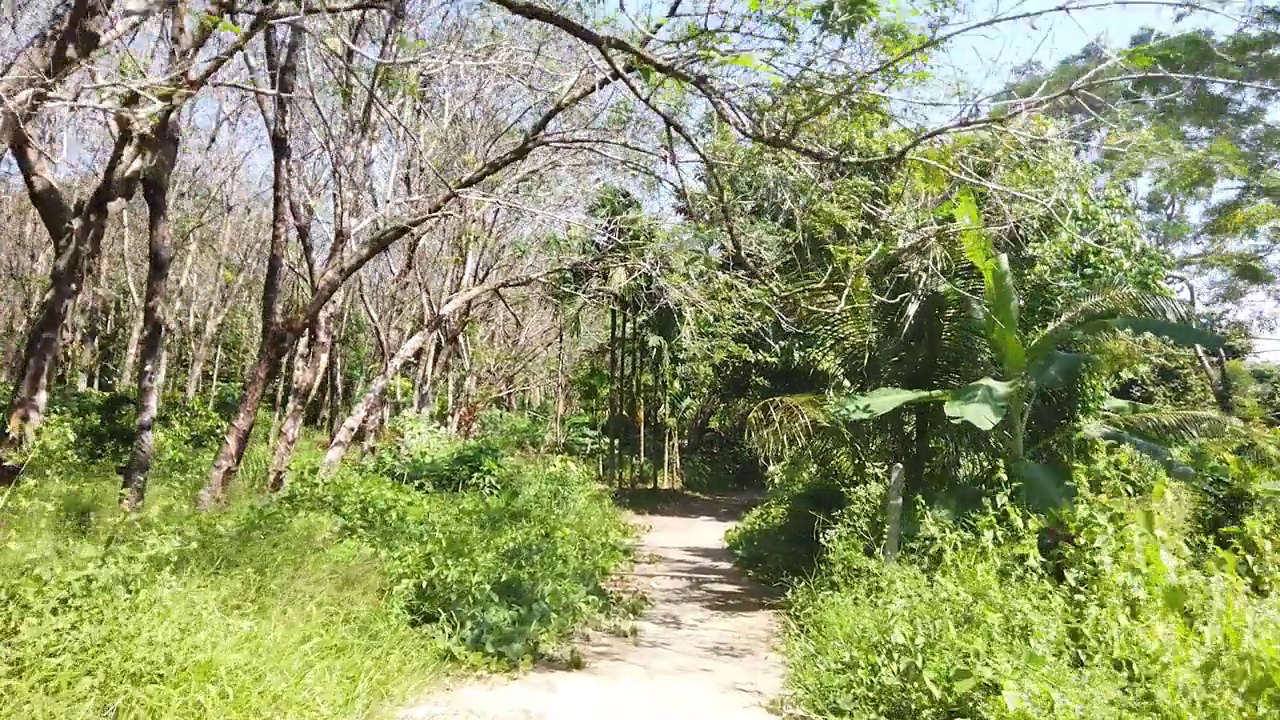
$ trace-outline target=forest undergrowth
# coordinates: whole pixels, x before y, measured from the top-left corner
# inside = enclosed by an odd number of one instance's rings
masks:
[[[847,486],[803,473],[777,479],[770,498],[729,535],[730,547],[757,578],[790,587],[785,649],[789,664],[789,700],[804,718],[903,718],[1270,718],[1280,713],[1280,607],[1275,591],[1280,516],[1267,500],[1266,478],[1223,465],[1222,458],[1202,458],[1202,470],[1221,474],[1212,495],[1202,485],[1169,479],[1158,465],[1129,451],[1113,451],[1074,470],[1087,479],[1071,507],[1046,518],[1019,507],[1012,484],[994,492],[980,509],[962,515],[920,503],[900,555],[892,564],[883,561],[885,484],[870,467],[867,482]]]
[[[199,411],[166,416],[153,489],[145,510],[126,515],[118,510],[110,422],[99,422],[82,403],[53,415],[20,481],[0,494],[0,718],[356,718],[375,715],[455,670],[517,668],[555,650],[584,623],[616,609],[603,581],[629,556],[630,529],[588,472],[573,459],[528,454],[518,439],[499,435],[460,441],[411,416],[398,421],[374,453],[324,481],[314,471],[319,451],[305,450],[295,480],[279,498],[259,495],[268,460],[262,442],[252,444],[244,465],[244,491],[221,513],[199,513],[189,500],[202,477],[189,469],[208,460]]]

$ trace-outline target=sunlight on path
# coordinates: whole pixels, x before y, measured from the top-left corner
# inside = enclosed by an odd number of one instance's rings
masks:
[[[636,580],[653,602],[638,624],[638,638],[598,637],[580,648],[587,666],[579,671],[540,669],[515,679],[493,678],[459,685],[435,695],[399,716],[407,720],[765,720],[773,717],[764,706],[781,691],[782,661],[771,647],[775,618],[763,605],[768,594],[739,575],[723,545],[723,534],[732,524],[720,509],[708,503],[705,507],[691,507],[638,517],[639,522],[652,527],[641,543],[642,563],[636,570]]]

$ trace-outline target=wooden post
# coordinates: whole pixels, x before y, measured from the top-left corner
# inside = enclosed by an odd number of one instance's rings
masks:
[[[903,496],[904,476],[902,463],[896,463],[891,467],[890,480],[886,494],[886,532],[882,555],[885,563],[893,563],[899,550]]]

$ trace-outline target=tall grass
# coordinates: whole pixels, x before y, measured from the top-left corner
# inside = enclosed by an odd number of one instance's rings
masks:
[[[30,720],[149,719],[354,719],[380,716],[453,669],[497,662],[500,667],[525,664],[553,648],[611,604],[601,585],[628,554],[628,529],[607,497],[580,466],[565,459],[484,453],[484,478],[476,475],[474,447],[437,434],[402,438],[327,482],[315,479],[306,442],[291,487],[282,497],[268,498],[260,493],[267,459],[262,443],[251,446],[230,509],[202,515],[191,506],[209,458],[168,437],[143,512],[127,516],[116,508],[117,479],[110,454],[85,442],[87,422],[53,419],[20,484],[0,493],[0,719]],[[432,486],[410,480],[400,461],[431,457]],[[428,441],[445,447],[412,447]]]
[[[69,720],[80,718],[361,718],[437,678],[443,668],[439,643],[432,635],[413,629],[395,605],[385,602],[389,589],[383,561],[373,548],[339,540],[332,519],[318,514],[287,515],[243,499],[227,512],[204,517],[187,509],[188,488],[156,488],[142,516],[125,518],[114,508],[114,476],[86,472],[18,487],[8,501],[0,537],[0,717]]]

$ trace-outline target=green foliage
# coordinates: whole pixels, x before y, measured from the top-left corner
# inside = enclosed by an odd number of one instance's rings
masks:
[[[33,454],[33,460],[44,464],[73,463],[103,463],[117,468],[127,462],[132,449],[136,423],[136,399],[130,394],[88,390],[60,393],[50,402],[49,416],[41,432],[39,452]],[[179,462],[193,471],[205,452],[211,450],[221,441],[225,426],[224,420],[200,402],[188,403],[175,396],[167,396],[162,401],[156,428],[158,459]]]
[[[629,555],[630,532],[602,488],[595,485],[586,469],[569,459],[539,457],[526,462],[507,461],[498,487],[480,489],[471,484],[465,492],[422,493],[380,475],[348,470],[329,481],[302,480],[292,485],[290,502],[302,508],[320,508],[336,517],[343,535],[376,546],[388,565],[393,587],[392,598],[415,623],[434,626],[455,656],[470,661],[496,660],[505,664],[522,664],[552,650],[585,620],[609,608],[610,599],[602,584]]]
[[[998,497],[986,509],[959,522],[926,512],[920,531],[894,566],[867,556],[863,534],[834,529],[827,534],[823,574],[792,592],[792,622],[787,641],[795,703],[808,715],[835,718],[1264,718],[1280,712],[1280,653],[1273,641],[1280,629],[1280,607],[1256,591],[1242,567],[1261,560],[1258,551],[1237,543],[1228,551],[1196,552],[1186,540],[1194,536],[1194,490],[1162,480],[1156,467],[1112,457],[1086,468],[1093,485],[1053,527]],[[1251,515],[1242,527],[1271,522],[1269,513]]]
[[[154,488],[141,515],[123,516],[115,507],[116,476],[75,475],[66,468],[59,478],[15,487],[0,517],[0,716],[41,720],[182,718],[362,718],[422,687],[442,668],[437,642],[409,626],[400,610],[382,602],[390,588],[384,562],[371,547],[339,541],[331,518],[310,513],[287,515],[270,506],[242,502],[223,514],[199,515],[189,507],[190,487]]]
[[[514,450],[535,450],[541,448],[546,442],[548,429],[545,420],[526,412],[512,412],[490,408],[480,412],[478,419],[479,435],[500,446]]]
[[[604,583],[631,554],[631,529],[584,468],[570,459],[541,456],[520,460],[502,450],[513,445],[509,436],[468,441],[447,438],[416,417],[398,423],[393,443],[329,481],[317,478],[313,451],[298,459],[287,493],[266,502],[256,494],[271,454],[263,443],[251,444],[241,469],[243,480],[229,510],[197,513],[189,500],[202,475],[188,472],[196,449],[159,456],[147,502],[139,513],[123,514],[116,506],[118,475],[96,455],[107,443],[88,433],[93,423],[63,410],[32,450],[32,464],[18,485],[0,491],[0,716],[57,720],[84,718],[360,718],[380,712],[431,682],[453,664],[519,666],[556,648],[585,622],[615,607]],[[169,431],[193,437],[203,413],[173,414]],[[412,484],[378,471],[403,467],[429,469]],[[75,438],[73,427],[95,439],[93,447]]]
[[[726,536],[726,541],[740,566],[759,580],[773,585],[808,576],[818,562],[822,548],[821,539],[824,531],[850,503],[840,482],[818,474],[813,466],[794,464],[777,469],[766,501],[750,511]]]
[[[404,415],[397,418],[392,428],[392,440],[366,463],[369,471],[425,491],[456,492],[471,490],[492,493],[499,492],[506,450],[501,439],[485,437],[469,440],[461,440],[436,424],[426,415]]]
[[[1274,79],[1280,66],[1280,16],[1259,3],[1230,32],[1218,34],[1198,27],[1168,34],[1145,29],[1131,37],[1128,48],[1109,49],[1094,42],[1052,68],[1031,67],[1009,87],[1009,95],[1023,97],[1032,92],[1052,92],[1089,75],[1096,84],[1084,98],[1074,93],[1047,107],[1048,114],[1068,121],[1073,139],[1099,154],[1096,163],[1111,181],[1133,196],[1148,239],[1177,252],[1178,264],[1219,303],[1233,303],[1258,290],[1274,296],[1278,265],[1274,227],[1279,215],[1273,158],[1280,147],[1280,131],[1273,110],[1276,94]],[[1187,84],[1190,77],[1222,79],[1218,82],[1198,79]],[[1122,75],[1136,78],[1127,82],[1113,81]]]

